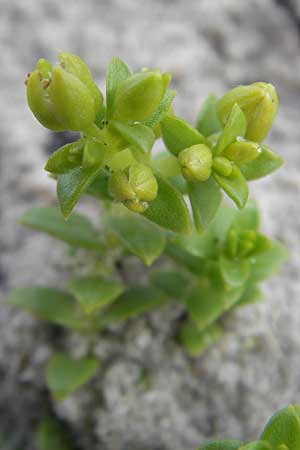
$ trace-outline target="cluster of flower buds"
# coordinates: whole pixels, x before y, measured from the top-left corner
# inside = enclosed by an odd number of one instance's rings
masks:
[[[225,252],[230,258],[234,258],[238,259],[251,257],[251,255],[260,253],[267,250],[271,243],[265,236],[258,232],[254,230],[247,230],[240,232],[233,227],[228,233],[226,242],[225,243]]]
[[[148,203],[156,198],[158,191],[158,185],[155,177],[150,167],[137,163],[137,164],[130,166],[124,171],[116,171],[110,176],[109,183],[109,187],[112,194],[116,200],[123,202],[126,207],[132,211],[142,213],[147,209]]]

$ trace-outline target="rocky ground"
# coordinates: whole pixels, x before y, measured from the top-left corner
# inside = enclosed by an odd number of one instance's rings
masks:
[[[53,137],[34,121],[25,104],[23,79],[41,55],[53,60],[58,49],[64,49],[78,53],[86,60],[103,87],[107,62],[112,55],[119,55],[135,68],[154,65],[173,73],[173,86],[179,91],[174,108],[188,119],[193,119],[206,93],[214,90],[218,95],[233,85],[259,80],[272,81],[279,90],[281,106],[269,143],[285,157],[286,165],[275,176],[253,184],[253,192],[263,210],[263,229],[270,235],[283,241],[290,250],[290,260],[280,275],[265,285],[265,302],[239,311],[226,319],[226,332],[223,341],[197,359],[190,360],[172,338],[176,312],[169,308],[129,323],[112,336],[100,338],[96,351],[104,362],[98,378],[55,408],[58,415],[65,420],[82,450],[178,450],[195,448],[204,437],[223,436],[246,439],[255,438],[265,420],[274,410],[290,402],[299,402],[300,392],[300,272],[299,268],[300,236],[300,217],[298,210],[300,187],[299,119],[300,78],[299,33],[300,1],[241,0],[150,0],[146,2],[135,0],[88,1],[0,0],[1,97],[0,120],[0,200],[1,214],[0,291],[3,302],[0,311],[0,438],[3,450],[33,450],[34,429],[41,414],[51,406],[42,378],[42,366],[53,348],[68,348],[76,354],[84,351],[84,345],[76,335],[65,337],[58,329],[41,324],[24,313],[11,309],[4,304],[4,296],[11,287],[34,282],[62,285],[69,270],[64,257],[66,248],[48,238],[21,228],[17,221],[23,211],[34,205],[55,203],[54,185],[41,170],[50,148],[54,146]],[[148,382],[138,382],[146,372]]]

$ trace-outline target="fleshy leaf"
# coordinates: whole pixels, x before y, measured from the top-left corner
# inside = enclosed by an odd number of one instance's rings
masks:
[[[266,441],[258,440],[260,441],[254,441],[240,447],[239,450],[273,450],[273,447]]]
[[[205,100],[200,111],[197,119],[197,123],[196,127],[201,134],[206,137],[218,132],[223,129],[221,122],[219,120],[216,109],[217,99],[213,94],[209,94]]]
[[[53,417],[49,416],[44,418],[40,423],[38,427],[37,434],[37,444],[38,450],[75,450],[71,444],[69,436],[67,435],[64,427],[58,420]]]
[[[176,94],[176,90],[167,90],[157,108],[144,123],[146,125],[152,128],[159,124],[159,123],[165,116],[168,112],[171,106],[173,100]]]
[[[201,353],[207,348],[212,345],[220,339],[222,335],[222,331],[220,327],[216,324],[211,325],[203,330],[205,331],[199,331],[196,324],[191,321],[187,321],[189,322],[184,323],[180,330],[180,340],[188,352],[191,356],[195,356]]]
[[[179,300],[180,302],[184,302],[193,285],[193,279],[181,270],[171,269],[162,269],[151,273],[150,276],[151,283],[158,289],[165,293],[170,299],[175,300]]]
[[[168,300],[164,294],[157,290],[158,289],[143,286],[130,288],[126,291],[105,311],[103,315],[99,317],[99,327],[123,320],[128,319],[157,308],[165,304]]]
[[[247,124],[245,116],[238,104],[235,104],[233,107],[231,112],[225,125],[223,133],[220,135],[215,151],[215,155],[219,155],[231,144],[236,141],[237,137],[244,137],[247,129]]]
[[[67,219],[78,201],[80,197],[87,189],[96,177],[101,169],[98,167],[92,167],[90,168],[78,168],[74,169],[68,173],[58,176],[57,185],[57,195],[60,207],[63,215],[65,219]]]
[[[152,166],[154,170],[159,171],[165,178],[176,177],[181,175],[181,170],[180,165],[177,158],[173,155],[166,151],[162,151],[164,152],[161,152],[153,158],[152,162]]]
[[[85,141],[80,139],[79,141],[67,144],[61,147],[52,154],[48,160],[45,166],[45,170],[54,174],[62,174],[68,172],[73,169],[81,165],[82,157]]]
[[[258,231],[259,225],[259,211],[256,202],[252,200],[249,200],[244,208],[239,211],[236,215],[235,219],[232,224],[235,230],[239,232],[250,230]]]
[[[272,416],[266,425],[260,439],[268,441],[271,444],[272,448],[277,448],[281,445],[286,445],[289,450],[298,450],[300,447],[300,406],[296,405],[289,405],[289,406],[279,411]]]
[[[214,218],[218,210],[222,200],[222,194],[219,187],[211,176],[207,181],[203,182],[196,183],[188,182],[188,190],[192,208],[195,225],[198,231],[201,232],[209,225]]]
[[[236,260],[234,259],[230,259],[224,255],[220,255],[220,269],[224,280],[227,285],[233,288],[243,286],[247,280],[249,276],[250,268],[250,262],[246,259],[240,259]]]
[[[254,180],[265,176],[270,174],[282,166],[284,162],[281,156],[274,152],[266,146],[262,144],[261,147],[261,152],[259,156],[255,159],[245,164],[241,165],[240,169],[247,180]]]
[[[113,215],[108,218],[109,228],[116,234],[123,244],[129,251],[137,256],[148,266],[152,264],[161,254],[164,250],[165,246],[165,234],[161,229],[141,216],[133,213],[125,213]]]
[[[138,124],[128,125],[124,123],[114,120],[110,122],[111,127],[121,135],[123,139],[125,139],[128,144],[133,145],[137,147],[141,150],[145,152],[150,151],[154,143],[155,139],[154,133],[153,133],[152,129],[147,126],[142,124]]]
[[[219,185],[236,204],[239,208],[243,208],[248,200],[248,196],[249,192],[247,183],[239,168],[237,166],[233,166],[232,172],[229,177],[224,177],[215,173],[214,174],[215,179]]]
[[[288,254],[286,248],[279,242],[275,241],[271,243],[271,246],[266,251],[253,255],[250,259],[251,266],[250,281],[255,282],[262,281],[278,271],[281,266],[288,259]]]
[[[111,280],[107,280],[99,277],[82,277],[72,279],[69,285],[69,290],[78,301],[81,307],[85,313],[90,314],[105,307],[116,299],[124,290],[123,285],[119,282]]]
[[[111,117],[113,110],[113,106],[115,94],[117,89],[120,84],[128,78],[131,74],[130,70],[124,62],[120,58],[114,57],[116,58],[112,58],[108,66],[106,77],[106,91],[107,113],[107,118]]]
[[[112,196],[109,190],[108,185],[109,175],[105,170],[101,169],[100,170],[98,174],[97,174],[95,178],[92,182],[87,188],[84,194],[90,195],[96,198],[103,200],[112,200]]]
[[[263,295],[261,289],[260,291],[259,287],[252,283],[246,283],[246,287],[241,297],[238,302],[237,306],[241,306],[241,307],[249,305],[257,302],[261,299]]]
[[[178,233],[189,233],[191,230],[191,224],[190,217],[187,206],[180,192],[175,188],[171,184],[158,174],[155,175],[158,183],[158,194],[155,200],[150,201],[148,209],[142,214],[148,219],[156,223],[163,228],[165,228]]]
[[[39,319],[47,321],[66,327],[77,330],[83,330],[85,327],[81,314],[75,300],[70,294],[56,289],[39,286],[33,286],[29,287],[17,288],[11,291],[7,299],[8,304],[21,308],[31,313]]]
[[[162,136],[165,144],[168,150],[176,156],[183,150],[196,144],[205,143],[205,138],[195,129],[185,121],[178,117],[171,115],[166,115],[161,122]]]
[[[49,361],[46,368],[46,377],[49,388],[55,400],[61,400],[74,392],[87,382],[94,376],[100,365],[99,359],[89,356],[79,359],[74,359],[64,353],[55,353]]]
[[[36,230],[46,233],[67,243],[75,247],[79,247],[97,251],[101,251],[103,247],[103,242],[100,237],[99,231],[94,227],[87,217],[74,213],[70,218],[68,222],[66,222],[57,208],[47,207],[49,208],[32,208],[25,212],[20,220],[21,224]]]

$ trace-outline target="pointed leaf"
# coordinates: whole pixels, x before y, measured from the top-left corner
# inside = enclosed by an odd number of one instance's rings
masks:
[[[112,114],[113,110],[113,106],[116,90],[120,84],[128,78],[131,74],[131,72],[125,63],[120,59],[115,57],[110,60],[108,67],[106,77],[106,93],[107,113],[107,117],[110,118]]]
[[[232,172],[229,177],[225,177],[221,176],[214,172],[214,177],[219,185],[236,204],[239,208],[243,208],[248,200],[248,196],[249,192],[247,183],[239,168],[237,166],[233,166]]]
[[[67,144],[61,147],[52,154],[48,160],[45,166],[45,170],[52,173],[57,174],[62,174],[68,172],[73,169],[81,165],[82,157],[85,141],[80,139],[79,141]]]
[[[220,269],[225,283],[229,286],[233,288],[243,286],[247,280],[249,276],[250,270],[250,262],[246,259],[242,259],[236,260],[230,259],[224,255],[220,255]]]
[[[259,211],[256,202],[252,200],[249,200],[244,208],[238,211],[232,225],[237,232],[241,232],[251,230],[258,231],[259,225]]]
[[[37,434],[37,444],[38,450],[75,450],[71,444],[69,436],[66,434],[65,427],[58,420],[53,417],[49,416],[44,418],[40,423],[38,427]]]
[[[131,287],[121,295],[104,313],[99,319],[99,327],[104,326],[114,322],[131,318],[146,312],[156,309],[166,303],[168,300],[164,294],[157,290],[158,289],[143,286]]]
[[[90,195],[101,200],[112,200],[113,198],[109,190],[108,185],[109,175],[105,170],[101,169],[100,170],[98,174],[97,174],[95,178],[92,182],[87,188],[84,194]]]
[[[75,213],[71,216],[68,222],[66,222],[57,208],[52,208],[32,208],[25,212],[20,220],[21,224],[36,230],[46,233],[67,243],[75,247],[80,247],[92,250],[100,251],[103,247],[103,243],[99,236],[99,232],[86,217]]]
[[[221,122],[219,120],[216,109],[217,99],[213,94],[209,94],[206,98],[198,115],[196,128],[202,135],[206,137],[218,132],[223,129]]]
[[[300,407],[297,405],[289,405],[288,407],[281,410],[274,414],[267,423],[261,436],[261,439],[267,441],[271,444],[272,448],[278,448],[282,445],[286,445],[289,450],[298,450],[300,447]]]
[[[121,283],[112,280],[108,280],[98,277],[81,277],[81,278],[73,278],[69,284],[69,290],[78,301],[82,309],[86,314],[90,314],[105,307],[112,302],[124,291],[124,287]]]
[[[255,441],[247,444],[240,447],[239,450],[273,450],[273,448],[267,441],[263,441],[261,440],[259,441]],[[284,450],[283,448],[282,450]]]
[[[184,120],[178,117],[171,115],[166,115],[161,122],[161,127],[163,140],[168,150],[176,156],[183,150],[193,145],[198,144],[205,143],[205,138],[195,129]]]
[[[181,270],[171,269],[162,269],[151,273],[150,276],[151,283],[158,289],[165,293],[169,297],[173,300],[177,299],[182,302],[184,302],[191,289],[193,286],[193,282],[192,277],[185,273]]]
[[[173,100],[176,94],[176,90],[167,90],[159,104],[157,108],[144,123],[146,125],[152,128],[159,124],[159,123],[165,116],[168,112],[171,106]]]
[[[261,289],[254,284],[252,283],[246,283],[246,286],[244,291],[242,295],[237,304],[237,306],[241,306],[241,307],[249,305],[257,302],[262,299],[263,295]]]
[[[251,268],[250,279],[252,282],[256,282],[261,281],[267,278],[271,275],[275,273],[279,270],[283,263],[285,263],[288,257],[288,253],[285,247],[281,243],[277,241],[272,241],[270,247],[265,251],[254,255],[250,257]]]
[[[165,234],[160,228],[150,222],[140,215],[132,213],[122,213],[124,214],[113,215],[108,218],[108,223],[111,230],[116,234],[123,244],[129,251],[137,256],[149,267],[161,254],[164,250],[165,246]]]
[[[188,182],[188,188],[189,196],[191,203],[193,213],[195,225],[198,231],[201,232],[209,225],[214,218],[218,210],[222,200],[222,195],[221,191],[219,187],[211,176],[207,181],[203,182],[196,183]]]
[[[236,103],[233,107],[231,112],[225,125],[223,133],[220,135],[215,151],[215,156],[219,155],[231,144],[236,141],[237,137],[244,137],[247,129],[247,122],[244,114],[240,107]]]
[[[112,120],[110,123],[111,127],[122,136],[122,137],[128,144],[133,145],[137,147],[141,150],[145,152],[150,151],[155,141],[155,137],[152,129],[147,126],[142,124],[138,124],[128,125],[124,123],[118,121]]]
[[[57,194],[59,203],[63,216],[67,219],[78,201],[81,195],[86,191],[89,186],[97,176],[100,170],[98,167],[92,167],[87,169],[79,168],[74,169],[68,173],[58,176],[57,185]]]
[[[131,150],[128,148],[125,149],[115,154],[111,157],[107,163],[107,164],[112,171],[122,171],[129,167],[131,165],[137,164],[137,161],[133,155]]]
[[[283,165],[284,162],[280,155],[277,154],[265,145],[261,144],[261,152],[259,156],[254,160],[242,165],[240,168],[244,176],[248,180],[254,180],[265,176],[273,172]]]
[[[220,327],[216,324],[211,325],[204,329],[204,331],[199,331],[196,324],[191,321],[187,321],[189,322],[184,323],[180,330],[180,339],[182,344],[186,349],[191,356],[195,356],[199,354],[215,343],[220,339],[222,335],[222,331]]]
[[[178,233],[189,233],[191,230],[191,224],[190,217],[187,206],[180,192],[176,189],[168,182],[158,174],[155,175],[158,183],[158,197],[150,203],[148,209],[142,214],[148,219],[156,223],[163,228],[165,228]]]
[[[94,376],[100,365],[99,359],[89,356],[79,359],[74,359],[64,353],[56,353],[49,361],[46,368],[46,377],[49,388],[55,400],[61,400],[71,394],[87,382]]]
[[[201,446],[198,450],[239,450],[241,446],[244,444],[240,441],[234,440],[227,440],[219,441],[211,440],[202,445]]]
[[[32,286],[30,287],[16,288],[11,291],[7,299],[8,304],[21,308],[31,313],[40,319],[73,329],[78,330],[83,330],[85,327],[83,320],[74,298],[70,294],[56,289],[38,286]]]

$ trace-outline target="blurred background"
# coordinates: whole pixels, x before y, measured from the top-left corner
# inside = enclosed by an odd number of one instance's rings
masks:
[[[0,450],[34,450],[34,429],[42,414],[51,408],[64,421],[80,450],[190,450],[207,437],[255,439],[262,425],[275,409],[292,402],[300,402],[300,260],[300,224],[299,203],[300,181],[300,0],[109,0],[25,0],[0,0],[0,216],[1,226],[0,259]],[[105,83],[105,69],[111,56],[120,56],[135,70],[141,67],[156,67],[172,73],[172,86],[179,91],[174,104],[176,113],[193,122],[207,92],[221,95],[234,85],[262,81],[272,82],[279,91],[280,110],[267,143],[285,157],[286,165],[269,179],[252,183],[252,191],[262,210],[262,227],[267,234],[284,242],[290,251],[290,260],[279,276],[265,285],[265,302],[244,309],[226,318],[226,332],[222,341],[197,359],[190,360],[172,338],[172,310],[150,314],[127,325],[113,341],[101,337],[97,352],[102,359],[111,358],[97,379],[55,407],[48,396],[42,375],[44,362],[55,348],[67,348],[79,355],[83,344],[77,335],[64,336],[59,329],[42,324],[23,313],[4,305],[4,296],[11,287],[32,283],[62,285],[70,269],[64,246],[46,237],[22,228],[17,220],[28,207],[55,204],[55,186],[43,170],[47,155],[64,141],[65,136],[51,134],[36,122],[26,106],[24,80],[40,56],[55,61],[58,50],[66,50],[80,55],[89,66],[101,89]],[[149,381],[147,389],[136,382],[142,370],[147,370]],[[83,206],[93,210],[93,204]]]

